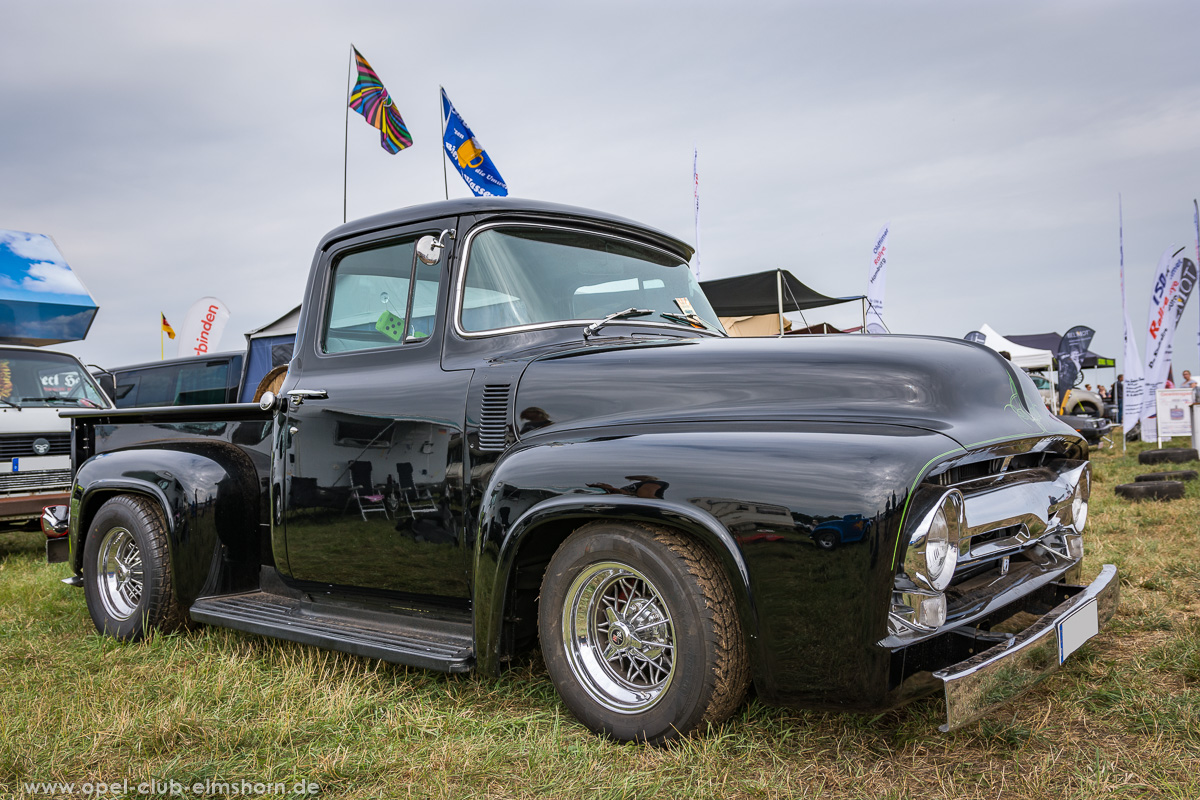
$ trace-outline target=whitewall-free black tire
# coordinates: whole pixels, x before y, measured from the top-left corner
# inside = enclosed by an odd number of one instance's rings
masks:
[[[539,606],[539,638],[549,674],[565,704],[586,727],[619,740],[662,743],[726,720],[742,702],[749,680],[748,656],[729,580],[712,554],[702,545],[674,531],[636,524],[603,522],[585,525],[568,537],[553,556],[543,581]]]
[[[174,597],[169,560],[166,523],[157,504],[146,498],[134,495],[120,495],[107,500],[92,520],[84,546],[83,571],[85,596],[90,615],[98,631],[125,641],[141,640],[155,631],[169,631],[182,627],[187,617]]]

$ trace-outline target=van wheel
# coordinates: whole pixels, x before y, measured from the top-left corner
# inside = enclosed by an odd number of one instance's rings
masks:
[[[591,730],[622,740],[659,744],[726,720],[741,705],[749,680],[748,656],[729,581],[708,549],[669,530],[622,523],[591,523],[572,533],[553,556],[542,584],[539,611],[539,635],[547,669],[566,706]]]
[[[120,495],[105,502],[92,521],[84,547],[83,566],[85,596],[90,615],[98,631],[125,641],[139,641],[155,631],[171,631],[183,626],[187,617],[173,595],[167,541],[166,524],[158,505],[145,498],[132,495]]]

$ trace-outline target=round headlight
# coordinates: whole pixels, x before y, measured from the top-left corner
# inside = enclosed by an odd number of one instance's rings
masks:
[[[965,523],[963,497],[957,490],[951,490],[941,497],[916,528],[910,540],[905,570],[909,578],[919,586],[940,592],[950,584],[957,566],[959,545]]]
[[[1090,494],[1090,470],[1085,469],[1081,474],[1072,497],[1072,521],[1077,532],[1082,532],[1087,520]]]
[[[947,519],[945,505],[938,508],[935,514],[926,537],[925,558],[928,574],[936,589],[942,589],[948,584],[951,570],[946,570],[946,565],[950,555],[950,527]],[[945,573],[945,582],[941,579]]]

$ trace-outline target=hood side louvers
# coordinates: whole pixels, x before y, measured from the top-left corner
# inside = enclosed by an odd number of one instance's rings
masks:
[[[508,445],[508,422],[510,414],[510,394],[511,384],[488,384],[484,387],[478,439],[478,446],[480,451],[501,451]]]

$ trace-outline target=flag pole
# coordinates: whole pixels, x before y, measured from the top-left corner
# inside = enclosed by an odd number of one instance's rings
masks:
[[[443,169],[445,200],[448,200],[448,183],[445,148],[445,133],[447,121],[444,109],[444,103],[442,99],[444,95],[444,88],[439,84],[439,117],[441,121],[441,138],[442,144],[438,146],[442,154],[441,158]]]
[[[701,262],[700,259],[700,213],[699,190],[698,163],[698,146],[694,144],[693,161],[694,216],[695,240],[695,275],[698,281],[700,275]]]
[[[782,297],[782,269],[777,267],[777,298],[779,329],[779,336],[783,338],[784,334],[783,302]]]
[[[1120,282],[1123,313],[1123,347],[1121,359],[1124,368],[1120,374],[1124,375],[1129,369],[1127,356],[1128,352],[1128,339],[1131,334],[1128,324],[1128,314],[1126,300],[1124,276],[1123,219],[1122,195],[1118,193],[1119,258]],[[1114,380],[1114,396],[1119,390],[1118,413],[1120,419],[1123,456],[1127,452],[1127,442],[1128,442],[1125,411],[1127,399],[1125,393],[1125,380]]]
[[[1197,264],[1200,265],[1200,205],[1194,198],[1194,221],[1197,239],[1196,240]],[[1200,348],[1200,327],[1198,327],[1197,336],[1197,344],[1199,350]]]
[[[348,118],[350,95],[352,91],[352,82],[354,63],[354,47],[352,43],[352,51],[350,55],[350,63],[348,69],[348,84],[347,93],[344,99],[345,113],[344,136],[343,190],[343,223],[347,222],[348,166]]]

